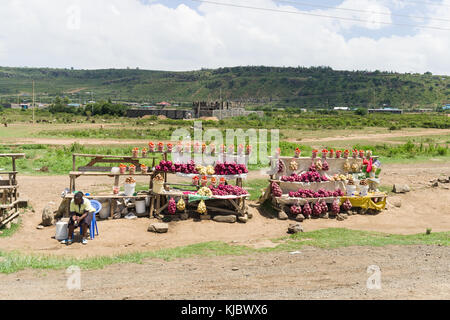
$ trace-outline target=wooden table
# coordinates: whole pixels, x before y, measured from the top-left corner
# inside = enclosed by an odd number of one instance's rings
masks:
[[[16,218],[19,214],[18,209],[18,185],[17,180],[16,159],[26,158],[24,153],[12,154],[0,154],[0,157],[6,157],[11,158],[12,167],[12,171],[0,171],[0,175],[7,175],[9,179],[0,180],[0,227],[1,227]]]
[[[136,171],[140,171],[140,160],[147,159],[152,159],[152,167],[156,166],[155,165],[155,161],[158,157],[162,155],[164,160],[167,160],[167,152],[154,152],[150,153],[149,152],[147,157],[134,157],[131,155],[108,155],[86,154],[82,154],[76,153],[72,154],[73,162],[73,171],[98,171],[102,172],[111,171],[112,167],[103,166],[95,166],[95,164],[100,163],[104,163],[117,164],[117,168],[122,163],[132,164],[136,166]],[[90,162],[83,166],[76,168],[76,157],[91,158]]]
[[[150,172],[146,173],[145,174],[141,173],[134,174],[132,175],[128,173],[124,174],[113,174],[110,172],[87,172],[77,171],[73,171],[69,173],[70,179],[70,193],[74,192],[76,189],[75,183],[76,179],[82,176],[86,177],[101,176],[114,177],[114,186],[117,187],[119,186],[119,181],[121,176],[145,176],[150,178],[150,182],[149,186],[151,189],[151,179],[154,175],[154,172]]]

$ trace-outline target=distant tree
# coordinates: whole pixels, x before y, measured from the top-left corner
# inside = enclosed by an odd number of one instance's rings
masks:
[[[367,115],[368,112],[367,109],[363,108],[357,108],[359,109],[355,110],[355,114],[358,115],[363,116]]]

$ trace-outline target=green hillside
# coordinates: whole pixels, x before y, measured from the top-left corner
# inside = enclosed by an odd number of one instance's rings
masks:
[[[143,102],[155,103],[164,100],[188,104],[197,100],[217,100],[221,95],[223,99],[238,100],[249,103],[270,104],[274,106],[309,107],[343,106],[358,107],[378,107],[384,104],[394,107],[408,108],[415,107],[436,107],[450,102],[450,77],[427,74],[402,74],[385,72],[349,71],[335,71],[328,67],[296,68],[254,67],[239,67],[183,72],[154,71],[131,69],[81,70],[38,68],[16,68],[0,67],[0,98],[3,103],[29,99],[32,92],[32,80],[36,80],[36,93],[38,101],[49,102],[56,96],[67,96],[74,102],[109,98],[116,101]]]

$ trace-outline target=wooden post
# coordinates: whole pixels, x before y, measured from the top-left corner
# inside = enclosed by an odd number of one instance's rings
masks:
[[[72,157],[73,159],[73,171],[76,171],[76,157],[73,153]]]
[[[14,173],[16,170],[16,166],[15,162],[16,158],[14,157],[12,157],[12,168]]]

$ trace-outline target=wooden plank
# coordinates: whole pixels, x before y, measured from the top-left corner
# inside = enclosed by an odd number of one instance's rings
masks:
[[[18,185],[9,185],[7,186],[0,186],[0,190],[3,189],[13,189],[18,188]]]
[[[142,195],[132,196],[128,196],[110,195],[93,195],[85,196],[85,198],[92,199],[126,199],[124,198],[137,199],[145,198],[149,195],[145,194],[140,194]],[[69,194],[64,197],[67,199],[73,199],[74,195],[70,194],[69,196]]]
[[[0,157],[4,157],[19,158],[25,158],[25,153],[7,153],[5,154],[0,154]]]
[[[0,222],[0,227],[4,226],[5,225],[9,222],[13,220],[17,217],[19,216],[19,212],[18,211],[16,212],[12,215],[6,219]]]
[[[17,200],[9,204],[5,205],[0,205],[0,209],[8,209],[13,207],[18,204],[19,201]]]
[[[153,172],[151,171],[144,174],[145,173],[138,173],[132,174],[128,173],[122,174],[113,174],[110,172],[89,172],[77,171],[73,171],[68,174],[71,176],[108,176],[112,177],[117,176],[152,176],[153,174]]]
[[[220,208],[212,206],[208,206],[205,201],[205,203],[208,210],[209,207],[209,209],[220,212],[233,214],[235,215],[238,213],[236,212],[228,209],[222,208]]]
[[[148,157],[134,157],[131,155],[109,155],[89,154],[81,154],[75,153],[72,155],[79,157],[89,157],[91,158],[100,157],[113,159],[114,158],[133,159],[150,159],[154,157],[152,157],[146,156]],[[152,153],[159,154],[165,154],[165,152],[162,152],[156,151],[154,152],[149,152],[149,154],[154,154]]]

